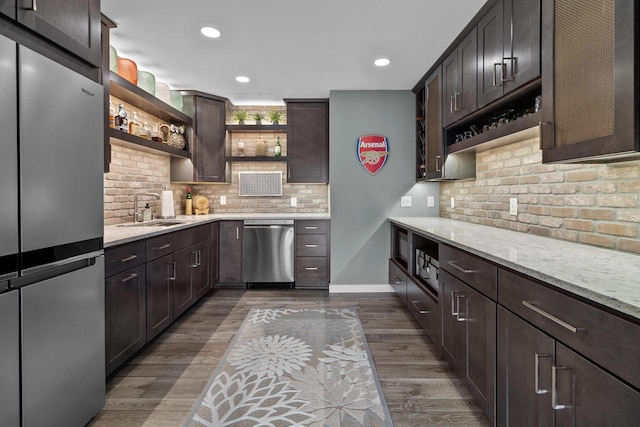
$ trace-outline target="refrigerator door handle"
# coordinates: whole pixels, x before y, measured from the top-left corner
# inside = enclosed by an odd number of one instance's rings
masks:
[[[22,275],[26,275],[43,272],[49,270],[54,269],[68,265],[73,263],[79,261],[86,259],[91,259],[90,264],[92,266],[95,262],[95,258],[104,254],[103,250],[86,253],[58,261],[47,264],[40,265],[36,266],[26,269],[22,270]]]

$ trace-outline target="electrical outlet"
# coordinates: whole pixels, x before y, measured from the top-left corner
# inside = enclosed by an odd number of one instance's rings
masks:
[[[435,205],[435,200],[434,196],[428,196],[427,199],[427,207],[434,207]]]
[[[223,206],[221,205],[226,205],[227,202],[226,197],[227,196],[221,195],[220,198],[220,205]]]
[[[290,206],[292,207],[296,207],[297,205],[297,198],[295,197],[291,197],[290,202]]]
[[[516,198],[510,198],[509,201],[509,214],[512,215],[517,215],[518,213],[518,199]]]
[[[401,207],[411,207],[412,205],[412,196],[402,196],[401,199]]]
[[[452,197],[450,199],[450,204],[451,208],[455,208],[455,199],[456,198]]]

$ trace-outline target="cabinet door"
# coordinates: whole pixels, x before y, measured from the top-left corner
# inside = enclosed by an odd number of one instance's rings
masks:
[[[219,284],[223,285],[242,286],[242,231],[243,223],[240,221],[220,221],[219,246]]]
[[[477,81],[477,97],[478,107],[481,107],[502,96],[503,92],[503,84],[506,80],[506,66],[503,62],[503,1],[498,1],[484,17],[479,22],[477,26],[478,48],[477,56],[478,60]]]
[[[442,117],[442,71],[440,66],[427,78],[425,85],[425,132],[424,130],[426,152],[425,156],[426,164],[426,173],[425,178],[430,179],[441,177],[444,159],[444,147]]]
[[[18,0],[0,0],[0,13],[5,15],[11,18],[11,19],[15,19],[16,17],[16,1]]]
[[[195,296],[192,281],[193,270],[197,268],[197,259],[198,255],[195,246],[191,246],[178,251],[173,254],[174,260],[176,267],[176,273],[174,283],[174,297],[173,301],[174,309],[174,317],[176,318],[190,307],[195,300]]]
[[[542,109],[543,121],[542,132],[543,162],[591,160],[628,154],[636,154],[640,149],[638,134],[638,53],[638,27],[640,6],[637,1],[625,0],[602,2],[576,2],[572,0],[542,0]],[[582,40],[578,45],[575,40]]]
[[[146,313],[145,266],[141,265],[135,268],[106,279],[105,288],[105,321],[106,355],[106,375],[110,374],[127,360],[146,343]]]
[[[201,97],[195,97],[195,143],[192,149],[193,159],[195,166],[196,182],[225,182],[225,177],[226,158],[225,147],[225,106],[224,102]]]
[[[503,82],[505,94],[540,76],[540,55],[541,49],[540,30],[541,20],[540,22],[541,9],[540,0],[504,0],[504,31],[504,60],[506,75]]]
[[[196,245],[195,249],[197,252],[197,267],[192,270],[192,285],[196,301],[208,291],[212,287],[210,279],[210,274],[209,270],[211,257],[210,254],[210,241],[205,241]]]
[[[287,142],[288,174],[287,181],[291,183],[328,183],[329,176],[328,171],[329,166],[328,157],[329,143],[328,139],[329,121],[329,104],[327,100],[318,102],[287,102]]]
[[[458,81],[458,55],[457,50],[451,53],[444,61],[442,65],[443,81],[443,88],[444,94],[442,107],[443,115],[443,127],[447,126],[455,121],[457,116],[454,107],[454,99],[457,93]]]
[[[464,363],[462,359],[463,355],[464,335],[464,330],[461,325],[464,319],[461,315],[459,309],[461,300],[463,296],[461,286],[461,282],[440,268],[440,274],[439,279],[441,292],[440,296],[441,312],[441,323],[442,327],[441,342],[444,355],[448,362],[456,372],[460,373]]]
[[[459,319],[463,320],[464,336],[463,348],[464,352],[462,370],[463,377],[476,401],[491,421],[495,420],[495,411],[494,407],[495,397],[496,331],[496,304],[492,301],[468,286],[462,285],[460,298],[458,304]]]
[[[211,286],[215,285],[218,281],[219,276],[218,269],[219,251],[218,247],[219,243],[220,227],[220,222],[215,222],[211,224],[210,253],[209,264],[210,278],[210,282]]]
[[[571,350],[557,342],[556,347],[556,362],[554,367],[555,375],[552,374],[552,403],[555,408],[555,427],[576,426],[603,426],[614,425],[618,427],[628,427],[640,425],[640,392],[628,386]]]
[[[497,308],[497,403],[496,426],[544,427],[553,425],[554,414],[551,405],[551,368],[554,358],[554,340],[528,323],[501,307]]]
[[[390,259],[388,267],[389,283],[393,288],[400,300],[406,305],[407,297],[407,280],[406,275],[400,267],[398,267],[394,261]]]
[[[173,309],[173,282],[176,276],[176,265],[173,261],[173,256],[169,255],[153,261],[146,264],[146,292],[147,314],[146,327],[147,325],[147,341],[149,341],[170,325],[174,318]]]
[[[461,43],[458,48],[459,61],[458,84],[458,96],[454,98],[454,108],[458,120],[475,111],[477,104],[477,32],[475,27],[471,32]]]
[[[51,0],[37,2],[37,9],[35,2],[18,0],[17,21],[49,40],[97,67],[101,67],[101,37],[100,0]]]

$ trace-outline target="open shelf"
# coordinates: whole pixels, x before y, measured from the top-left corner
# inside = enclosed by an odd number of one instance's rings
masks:
[[[273,132],[271,133],[286,132],[287,130],[287,125],[285,124],[274,125],[270,124],[266,125],[235,125],[230,124],[226,125],[227,132],[257,132],[264,133]]]
[[[109,135],[111,144],[159,155],[178,158],[191,158],[189,151],[174,148],[162,143],[142,138],[114,129],[109,129]]]
[[[170,123],[175,124],[183,124],[190,127],[193,121],[190,117],[123,78],[116,73],[110,72],[110,94],[146,112]]]
[[[249,162],[253,161],[260,162],[287,162],[287,156],[230,156],[232,157],[227,157],[227,161],[232,162]]]

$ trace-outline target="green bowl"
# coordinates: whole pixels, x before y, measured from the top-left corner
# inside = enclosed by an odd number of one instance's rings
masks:
[[[183,106],[183,99],[181,94],[179,91],[171,90],[170,93],[170,105],[176,109],[182,112]]]
[[[154,96],[156,92],[156,83],[155,76],[151,73],[146,71],[142,71],[138,70],[138,81],[137,86]]]

